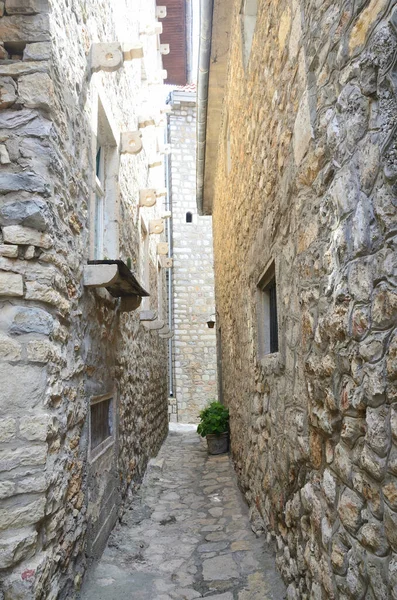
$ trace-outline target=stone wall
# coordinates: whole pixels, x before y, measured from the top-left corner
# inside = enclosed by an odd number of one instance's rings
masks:
[[[206,324],[210,317],[214,318],[214,283],[211,217],[202,217],[197,214],[196,198],[195,155],[196,133],[196,95],[194,91],[173,91],[172,98],[172,111],[169,117],[169,135],[172,148],[171,162],[172,223],[174,264],[172,269],[173,281],[174,326],[174,371],[175,391],[173,399],[170,399],[171,419],[183,423],[198,423],[198,414],[208,401],[217,397],[216,348],[216,330],[208,328]],[[192,222],[188,223],[186,219],[188,212],[191,216]]]
[[[159,216],[162,207],[139,208],[139,189],[164,186],[163,167],[147,169],[157,150],[157,131],[153,126],[142,128],[143,150],[138,154],[119,154],[121,132],[137,130],[140,114],[150,114],[159,119],[160,85],[151,85],[161,64],[156,35],[139,36],[140,31],[155,20],[155,2],[127,0],[116,4],[98,0],[79,1],[9,0],[0,3],[0,108],[0,307],[0,595],[4,600],[74,598],[86,566],[86,557],[100,553],[128,492],[142,476],[149,458],[157,452],[167,432],[166,343],[156,332],[145,329],[138,312],[122,312],[121,303],[102,288],[88,289],[83,286],[83,268],[92,254],[96,135],[106,135],[98,129],[98,113],[104,112],[114,138],[112,180],[105,187],[106,200],[104,233],[107,258],[128,261],[140,280],[140,233],[142,220],[149,230],[149,221]],[[118,71],[91,73],[89,54],[92,42],[143,42],[144,58],[125,62]],[[90,451],[90,399],[107,394],[113,395],[114,419],[110,442],[95,460]],[[156,244],[163,236],[149,235],[149,264],[151,273],[157,273]],[[157,307],[157,276],[150,283],[151,303]],[[158,281],[164,286],[164,271]]]
[[[235,2],[227,89],[225,98],[213,217],[217,307],[222,332],[224,397],[231,410],[232,451],[241,485],[249,501],[254,522],[277,540],[278,563],[288,585],[288,598],[377,598],[397,598],[397,452],[396,327],[397,323],[396,182],[396,83],[397,13],[394,1],[372,0],[355,2],[260,0],[251,54],[246,70],[243,63],[241,2]],[[280,352],[262,357],[258,354],[257,286],[271,261],[275,261]]]

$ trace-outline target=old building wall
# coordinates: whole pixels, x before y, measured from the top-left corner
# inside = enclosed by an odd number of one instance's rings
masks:
[[[172,149],[171,160],[172,227],[174,264],[173,269],[174,341],[175,393],[171,401],[171,419],[187,423],[197,423],[199,411],[206,405],[208,401],[217,397],[216,341],[216,330],[207,328],[207,320],[215,318],[214,282],[211,217],[198,216],[196,202],[195,150],[196,140],[196,92],[182,90],[172,92],[172,111],[169,117],[169,137]]]
[[[228,82],[225,98],[213,214],[217,309],[222,333],[224,397],[231,410],[232,451],[240,481],[251,507],[252,515],[277,541],[278,564],[288,584],[288,598],[397,598],[396,359],[396,160],[396,80],[397,16],[395,3],[384,0],[357,2],[261,0],[258,9],[251,53],[244,67],[242,2],[234,2]],[[274,260],[278,316],[279,352],[264,354],[259,332],[266,334],[266,316],[261,308],[261,286]]]
[[[141,282],[145,248],[141,239],[142,227],[149,231],[148,256],[150,304],[158,306],[158,284],[165,286],[164,270],[158,279],[157,243],[165,236],[150,233],[150,221],[160,216],[163,207],[139,208],[139,190],[164,186],[163,167],[147,167],[159,159],[156,127],[142,127],[143,150],[137,154],[121,153],[120,133],[137,130],[149,114],[159,120],[161,99],[158,70],[161,66],[157,35],[138,35],[148,25],[155,23],[155,3],[125,1],[115,4],[99,0],[77,2],[36,0],[1,2],[0,35],[0,108],[0,232],[0,469],[0,594],[5,600],[74,598],[85,568],[86,558],[100,553],[128,491],[142,476],[149,458],[156,454],[167,431],[166,342],[140,320],[140,311],[122,313],[120,300],[114,298],[103,288],[88,289],[83,286],[83,268],[94,255],[96,153],[99,144],[105,151],[104,247],[99,258],[125,260]],[[91,72],[89,52],[93,42],[142,42],[145,58],[127,61],[115,72]],[[97,418],[106,438],[101,446],[93,446]],[[102,395],[113,399],[97,412],[91,407],[92,399],[101,400]]]

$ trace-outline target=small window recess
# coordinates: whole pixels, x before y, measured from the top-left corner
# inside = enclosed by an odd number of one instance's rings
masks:
[[[93,397],[90,403],[89,428],[89,450],[90,460],[93,461],[100,456],[114,444],[114,393],[101,396]]]
[[[187,212],[186,215],[186,223],[192,223],[193,221],[193,216],[191,212]]]
[[[275,266],[273,262],[261,278],[257,287],[257,303],[258,325],[258,347],[260,358],[268,355],[277,353],[279,349],[278,318],[277,309],[277,290],[275,272]]]
[[[150,286],[150,272],[149,249],[149,237],[148,230],[142,218],[141,220],[141,227],[140,250],[140,263],[141,273],[140,273],[142,284],[146,291],[150,292],[149,288]],[[142,310],[150,310],[150,298],[148,297],[143,299],[142,306]]]
[[[244,69],[247,70],[256,26],[257,14],[257,0],[243,0],[241,11],[242,43],[243,57]]]

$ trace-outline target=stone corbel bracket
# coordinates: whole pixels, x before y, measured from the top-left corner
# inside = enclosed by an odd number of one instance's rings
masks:
[[[155,311],[149,310],[143,310],[145,311],[140,311],[139,316],[141,322],[151,322],[156,320],[157,318],[157,314]]]
[[[141,132],[137,131],[132,131],[130,132],[122,132],[120,138],[120,153],[137,154],[142,151],[143,146],[141,137],[142,137]]]
[[[170,339],[174,337],[174,333],[170,331],[169,333],[159,333],[159,337],[163,339]]]
[[[159,188],[157,189],[156,190],[156,196],[158,197],[162,197],[167,195],[167,188]]]
[[[157,6],[156,7],[156,14],[155,12],[156,18],[162,19],[166,17],[167,15],[167,7],[163,5],[159,5]]]
[[[156,319],[157,320],[149,321],[143,321],[142,323],[143,325],[146,329],[156,331],[163,328],[165,324],[164,320],[160,320]]]
[[[163,233],[164,229],[164,221],[161,219],[154,219],[149,222],[149,234],[159,234]]]
[[[169,244],[166,242],[161,242],[157,244],[157,254],[160,256],[167,256],[169,251]]]
[[[146,115],[140,115],[138,118],[138,128],[141,129],[151,126],[155,126],[155,120],[152,116]]]
[[[168,55],[170,52],[170,45],[168,44],[160,44],[160,54],[163,55]]]
[[[154,74],[148,83],[150,84],[148,85],[162,85],[164,80],[166,80],[168,76],[167,70],[163,69],[161,71],[156,74]]]
[[[158,150],[161,156],[162,155],[170,155],[172,151],[171,145],[169,144],[159,144],[158,146]]]
[[[164,324],[163,328],[162,328],[158,330],[158,334],[168,334],[170,333],[170,329],[168,325]]]
[[[91,47],[90,56],[91,72],[104,71],[111,72],[116,71],[123,66],[124,58],[120,43],[116,42],[110,43],[93,43]]]
[[[173,259],[169,257],[164,256],[160,256],[159,261],[160,259],[160,264],[162,268],[172,268],[173,266]]]
[[[132,43],[123,43],[122,46],[122,50],[124,61],[131,61],[135,59],[142,59],[144,56],[143,45],[140,43],[130,44]]]
[[[160,113],[163,114],[170,114],[172,111],[172,106],[168,104],[166,104],[160,109]]]
[[[148,165],[149,169],[151,169],[162,166],[163,162],[161,158],[159,157],[153,157],[150,161]]]
[[[151,23],[147,23],[140,32],[140,35],[161,35],[163,32],[163,27],[162,23],[157,22],[153,22]]]
[[[152,207],[155,205],[157,200],[156,193],[155,189],[141,189],[140,192],[139,206],[142,207]]]

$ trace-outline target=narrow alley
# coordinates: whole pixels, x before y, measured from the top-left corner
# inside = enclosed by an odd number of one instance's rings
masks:
[[[106,549],[96,568],[91,571],[82,592],[81,600],[191,600],[204,597],[214,600],[278,600],[284,598],[284,586],[276,569],[273,554],[267,546],[265,536],[258,537],[253,533],[248,517],[248,511],[237,485],[229,455],[209,456],[204,442],[195,431],[173,427],[156,460],[152,461],[141,487],[111,535]]]

